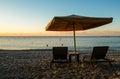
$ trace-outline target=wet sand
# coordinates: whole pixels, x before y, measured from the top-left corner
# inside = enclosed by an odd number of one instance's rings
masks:
[[[108,51],[107,57],[116,61],[111,64],[113,64],[112,68],[108,63],[101,63],[97,64],[95,68],[91,68],[87,63],[76,63],[72,62],[69,67],[68,64],[54,64],[52,69],[51,67],[50,69],[50,62],[52,59],[52,51],[50,50],[0,50],[0,79],[119,79],[120,77],[120,50],[112,50]],[[84,51],[78,51],[80,54],[80,59],[84,58],[82,57],[89,54],[90,55],[91,55],[91,50],[86,51],[86,50]],[[88,54],[84,54],[84,53],[88,53]]]

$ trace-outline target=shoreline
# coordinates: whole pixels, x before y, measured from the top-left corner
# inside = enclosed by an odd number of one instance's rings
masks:
[[[14,53],[39,53],[48,52],[52,54],[52,49],[29,49],[15,50],[10,50],[0,49],[0,54],[9,53],[7,54]],[[108,50],[107,54],[112,55],[116,55],[120,56],[120,50]],[[92,50],[78,50],[77,52],[80,54],[85,54],[83,55],[88,54],[92,54]],[[68,54],[70,52],[73,52],[73,50],[68,50]]]
[[[52,49],[0,49],[0,51],[52,51]]]
[[[52,49],[0,49],[0,51],[52,51]],[[120,51],[120,49],[110,49],[107,51]],[[80,51],[91,51],[92,49],[88,50],[77,50]],[[72,50],[67,50],[70,51],[74,51]]]

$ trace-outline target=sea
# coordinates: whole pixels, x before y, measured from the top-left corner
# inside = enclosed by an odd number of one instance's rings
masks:
[[[54,47],[67,46],[69,50],[73,50],[74,48],[74,40],[73,36],[0,36],[0,49],[5,50],[25,50],[34,49],[32,50],[37,49],[52,49],[52,47]],[[113,50],[120,50],[120,36],[76,36],[76,49],[79,50],[92,50],[94,46],[107,46],[111,47],[108,49]]]

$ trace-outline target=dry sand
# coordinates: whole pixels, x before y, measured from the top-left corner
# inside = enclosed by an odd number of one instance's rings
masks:
[[[108,63],[100,63],[94,68],[88,67],[90,66],[86,63],[71,63],[69,67],[67,64],[55,64],[51,70],[50,66],[50,62],[52,59],[52,51],[50,50],[0,50],[0,79],[119,79],[120,77],[120,51],[118,50],[110,50],[107,55],[110,59],[114,59],[116,61],[111,64],[113,64],[112,68]],[[83,53],[89,53],[91,56],[91,51],[79,51],[80,55],[80,59],[82,59],[82,55],[83,56],[87,55]]]

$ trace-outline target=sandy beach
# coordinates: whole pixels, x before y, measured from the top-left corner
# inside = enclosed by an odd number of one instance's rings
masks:
[[[50,62],[52,59],[52,50],[0,50],[0,79],[119,79],[120,77],[120,50],[109,50],[107,54],[107,57],[116,61],[111,64],[113,64],[112,68],[108,63],[99,63],[96,68],[91,68],[87,65],[89,64],[79,63],[71,63],[69,67],[67,64],[57,64],[53,65],[53,68],[50,68]],[[83,53],[87,53],[91,55],[91,50],[87,50],[83,51],[78,51],[80,55],[80,59],[83,59],[81,58],[87,54],[85,54]]]

